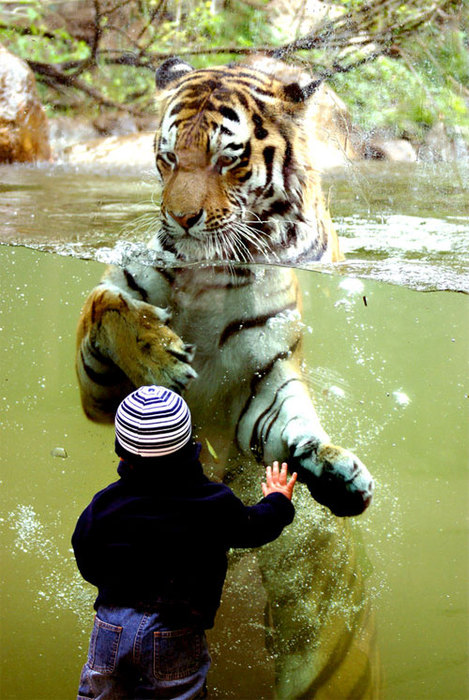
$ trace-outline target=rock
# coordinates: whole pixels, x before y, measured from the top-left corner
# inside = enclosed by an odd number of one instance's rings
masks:
[[[417,155],[416,151],[411,143],[405,139],[373,139],[365,144],[365,157],[372,159],[383,159],[396,162],[417,162]]]
[[[142,114],[134,116],[124,112],[108,112],[104,111],[97,117],[92,122],[98,136],[121,135],[147,131],[155,131],[157,127],[158,119],[154,113]]]
[[[49,120],[49,131],[51,147],[55,158],[59,160],[65,159],[75,162],[87,162],[96,158],[102,163],[106,158],[106,142],[102,137],[107,136],[125,136],[122,140],[122,153],[124,158],[129,154],[123,149],[127,142],[133,143],[135,135],[141,136],[140,132],[151,131],[154,135],[156,128],[156,119],[154,115],[140,118],[135,118],[125,114],[121,115],[104,113],[92,120],[81,117],[54,117]],[[115,139],[108,144],[113,144],[116,149],[120,149],[121,141]],[[144,143],[147,139],[143,135],[142,139]],[[137,137],[136,142],[141,140]]]
[[[38,97],[34,75],[26,63],[8,51],[0,44],[0,162],[31,162],[50,159],[51,154],[48,130],[48,123],[46,115]]]
[[[64,149],[63,156],[66,161],[75,164],[95,164],[114,167],[147,169],[155,170],[155,160],[153,144],[155,132],[141,132],[122,136],[118,135],[100,138],[73,145]]]
[[[469,132],[461,127],[448,128],[443,122],[438,122],[432,127],[428,133],[424,143],[419,149],[419,160],[426,162],[448,162],[458,160],[469,160]]]
[[[342,167],[352,160],[360,160],[363,156],[362,148],[360,144],[361,138],[357,129],[353,127],[349,111],[342,99],[327,85],[323,83],[318,90],[314,97],[314,102],[311,114],[315,140],[315,157],[318,169],[322,171],[337,167]]]
[[[60,156],[65,148],[81,142],[87,141],[98,138],[102,136],[89,119],[77,117],[71,117],[57,116],[49,119],[49,135],[51,147],[55,157]]]

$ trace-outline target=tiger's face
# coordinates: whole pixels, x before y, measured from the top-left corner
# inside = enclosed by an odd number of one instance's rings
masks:
[[[263,71],[244,65],[224,66],[194,71],[189,65],[171,58],[157,70],[157,86],[165,92],[165,101],[156,144],[156,166],[162,182],[161,227],[158,236],[161,247],[186,261],[208,260],[246,262],[295,261],[307,252],[312,260],[321,258],[327,247],[327,220],[318,179],[308,157],[308,140],[305,126],[306,98],[298,82],[287,83]]]

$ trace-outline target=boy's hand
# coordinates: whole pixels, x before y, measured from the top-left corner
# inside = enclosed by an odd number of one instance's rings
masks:
[[[267,466],[266,471],[266,483],[261,484],[264,497],[270,494],[270,493],[279,492],[286,496],[291,501],[294,486],[297,478],[297,472],[293,473],[289,481],[287,478],[287,463],[283,462],[280,472],[278,461],[274,461],[272,467]]]

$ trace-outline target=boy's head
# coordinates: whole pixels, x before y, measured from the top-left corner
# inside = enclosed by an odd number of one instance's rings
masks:
[[[188,443],[192,434],[191,415],[187,404],[184,399],[169,389],[158,386],[143,386],[131,393],[120,404],[115,415],[116,449],[117,454],[125,459],[162,457],[178,451]]]

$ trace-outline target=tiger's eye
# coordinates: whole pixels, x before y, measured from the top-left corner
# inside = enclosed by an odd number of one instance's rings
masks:
[[[219,156],[216,162],[217,167],[220,169],[227,167],[231,165],[237,160],[237,156],[221,155],[223,156]]]

